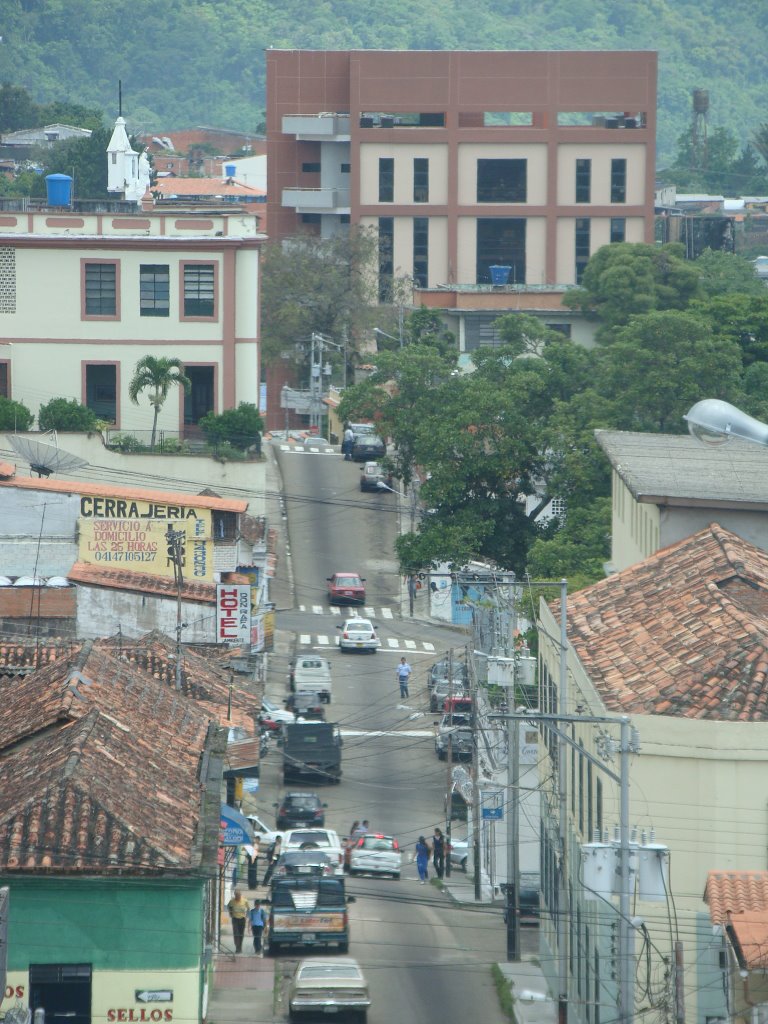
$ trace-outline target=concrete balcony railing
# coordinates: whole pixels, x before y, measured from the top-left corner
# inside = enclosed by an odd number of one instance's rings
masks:
[[[282,190],[282,206],[296,209],[300,213],[340,213],[349,211],[349,190],[338,188],[290,188]]]
[[[282,119],[282,134],[294,135],[298,138],[307,138],[331,140],[335,139],[340,141],[349,140],[350,130],[350,115],[326,112],[313,115],[285,115]]]

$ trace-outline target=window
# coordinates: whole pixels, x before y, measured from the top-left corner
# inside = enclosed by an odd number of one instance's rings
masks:
[[[429,201],[429,160],[426,158],[414,158],[413,165],[413,201],[416,203],[425,203]]]
[[[578,758],[578,818],[579,832],[584,836],[584,759],[583,754],[579,751]],[[578,746],[582,746],[581,740]]]
[[[379,202],[393,202],[394,196],[394,158],[379,158]]]
[[[0,313],[16,313],[16,271],[15,248],[3,246],[0,250]]]
[[[394,230],[394,217],[383,217],[378,219],[378,267],[379,277],[378,290],[379,302],[387,302],[391,299],[393,278],[393,252]]]
[[[10,378],[9,369],[10,365],[9,361],[0,362],[0,397],[6,398],[10,398]]]
[[[626,158],[611,159],[611,192],[610,201],[613,203],[626,203]]]
[[[587,760],[587,821],[586,842],[592,842],[594,825],[593,802],[593,767],[591,762]]]
[[[185,372],[191,383],[190,392],[184,396],[184,425],[194,425],[209,412],[215,411],[215,368],[211,365],[185,365]]]
[[[620,243],[625,241],[625,234],[626,222],[625,218],[611,218],[610,225],[610,243]]]
[[[589,203],[591,200],[591,159],[576,159],[576,166],[575,189],[575,199],[576,203]]]
[[[413,219],[413,275],[414,283],[420,287],[428,287],[429,218],[419,217]]]
[[[150,317],[169,317],[169,297],[170,277],[168,265],[140,265],[140,315]]]
[[[602,839],[603,831],[603,784],[601,779],[597,777],[596,782],[596,828]]]
[[[527,201],[527,161],[523,159],[478,159],[477,164],[477,202],[502,203],[506,202],[523,203]]]
[[[302,165],[302,173],[321,173],[321,164],[318,162],[303,162]]]
[[[215,264],[192,263],[183,265],[183,317],[190,317],[213,318],[215,314]]]
[[[576,281],[577,284],[581,283],[582,277],[590,256],[590,220],[587,218],[578,218],[575,223],[575,259]]]
[[[546,323],[545,326],[550,330],[555,331],[570,339],[572,335],[572,325],[568,323]]]
[[[116,319],[118,315],[117,278],[117,264],[114,260],[110,262],[85,262],[84,271],[84,317],[90,317]]]
[[[301,216],[301,222],[307,224],[321,224],[322,219],[320,214],[312,213],[302,213]]]
[[[510,266],[509,284],[525,284],[526,262],[526,220],[521,218],[477,218],[476,283],[491,284],[490,267],[495,265]]]
[[[344,173],[349,174],[351,169],[350,163],[341,163],[340,168],[340,173]]]
[[[84,404],[95,413],[98,418],[113,424],[118,423],[117,410],[117,378],[118,368],[116,363],[86,363],[84,367],[84,375],[85,389]]]

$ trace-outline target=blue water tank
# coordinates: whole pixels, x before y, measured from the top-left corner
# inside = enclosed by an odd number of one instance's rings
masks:
[[[236,164],[226,164],[224,166],[225,176],[228,178],[233,178],[236,173]]]
[[[48,206],[54,206],[69,207],[71,204],[72,188],[72,177],[64,174],[46,174],[47,200]]]

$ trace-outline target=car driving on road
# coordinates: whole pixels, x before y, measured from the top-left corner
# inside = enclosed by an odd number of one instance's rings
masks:
[[[287,829],[304,826],[318,826],[323,827],[325,823],[325,809],[328,805],[321,801],[317,793],[304,791],[293,791],[285,794],[280,802],[275,804],[276,809],[276,821],[278,830]]]
[[[443,678],[436,681],[430,692],[429,704],[430,712],[435,713],[442,707],[448,698],[461,697],[467,697],[466,684],[461,680],[456,678],[452,679]]]
[[[335,874],[344,875],[344,862],[342,846],[337,832],[331,829],[319,828],[290,829],[284,833],[281,846],[281,853],[298,850],[319,849],[333,861]]]
[[[378,462],[372,461],[367,461],[363,466],[361,470],[360,483],[360,490],[364,492],[369,491],[382,492],[387,493],[387,488],[393,488],[393,478],[392,474],[384,469]],[[384,487],[379,487],[379,483],[384,484]]]
[[[368,833],[357,838],[357,840],[351,839],[351,846],[349,852],[349,875],[364,874],[390,875],[396,879],[400,879],[402,856],[397,839],[388,835]]]
[[[360,650],[375,653],[381,644],[374,625],[370,620],[356,617],[347,620],[336,628],[342,631],[337,644],[341,652]]]
[[[354,1013],[358,1021],[364,1022],[371,1003],[368,985],[362,970],[356,960],[347,957],[330,959],[314,957],[299,962],[294,973],[289,990],[288,1004],[290,1021],[300,1020],[303,1014],[310,1014],[315,1018],[347,1012]]]
[[[350,572],[337,572],[327,578],[328,586],[328,597],[330,602],[336,604],[348,604],[357,603],[364,604],[366,595],[365,580],[358,573]]]

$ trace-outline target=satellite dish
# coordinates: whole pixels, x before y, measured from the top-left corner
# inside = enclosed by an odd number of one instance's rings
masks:
[[[68,473],[88,465],[88,461],[58,448],[56,433],[53,429],[42,436],[51,436],[53,443],[42,441],[25,436],[15,434],[7,436],[11,447],[27,462],[38,477],[47,477],[56,472]]]

